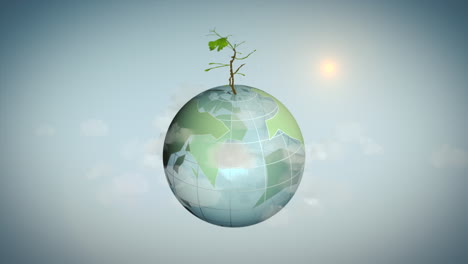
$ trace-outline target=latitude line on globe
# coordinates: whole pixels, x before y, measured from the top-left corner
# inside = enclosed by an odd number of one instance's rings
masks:
[[[300,144],[297,150],[296,150],[290,155],[279,160],[266,164],[265,165],[265,166],[268,165],[274,164],[285,160],[289,158],[295,154],[296,154],[301,150],[302,146]],[[257,166],[255,167],[250,167],[253,168],[258,168],[263,166]],[[194,163],[196,164],[197,163],[187,160],[187,162]]]
[[[203,106],[200,106],[200,102],[198,99],[197,104],[197,105],[199,109],[201,108],[205,108],[203,107],[209,103],[210,102],[206,102]],[[218,107],[221,102],[221,100],[217,99],[214,101],[218,101],[214,108],[215,109],[216,109],[217,105]],[[210,114],[208,111],[205,111],[205,113],[209,113]]]
[[[277,135],[274,136],[270,139],[266,138],[268,139],[263,139],[258,141],[244,142],[233,142],[232,144],[246,145],[250,144],[261,143],[263,142],[272,140],[280,136],[285,135],[285,133],[281,130],[279,130],[277,134]],[[219,141],[218,139],[217,142]],[[234,121],[236,121],[235,119]]]
[[[245,193],[250,192],[254,192],[263,190],[265,189],[259,189],[246,191],[236,190],[235,189],[231,190],[212,190],[201,187],[199,188],[202,189],[208,190],[214,192],[226,191],[227,192],[233,192],[235,191]],[[219,210],[227,211],[226,209],[222,208],[212,207],[199,204],[196,203],[192,201],[188,201],[191,203],[197,205],[201,208],[207,208]],[[276,184],[268,187],[268,188],[273,187],[275,187],[289,181],[289,179],[279,184]],[[193,187],[197,187],[195,185],[188,183],[184,181],[180,180],[181,181]],[[244,209],[232,209],[232,211],[242,211],[246,209]],[[298,174],[293,178],[298,177],[299,177],[300,173],[296,173]]]
[[[267,116],[277,111],[279,108],[277,105],[271,112],[267,113],[264,112],[264,115],[262,116],[255,117],[246,119],[238,120],[235,121],[247,121],[259,119]],[[222,119],[217,119],[222,121],[226,121],[228,120]],[[268,118],[267,120],[269,120]]]
[[[203,187],[198,187],[201,189],[218,192],[221,191],[226,191],[247,192],[254,192],[264,190],[263,188],[253,189],[248,190],[236,189],[211,189]],[[174,178],[176,179],[187,184],[188,185],[195,187],[197,187],[197,186],[190,183],[179,178],[174,176],[174,174],[170,172],[168,172],[170,175],[176,177]],[[275,187],[283,184],[291,180],[289,179],[288,179],[284,181],[270,186],[268,187]],[[293,179],[297,177],[302,173],[300,171],[294,175],[293,178]]]
[[[239,100],[236,102],[247,102],[252,100],[256,98],[256,96],[257,98],[259,94],[257,94],[251,97],[246,100]],[[232,102],[232,101],[221,99],[217,99],[224,102]]]

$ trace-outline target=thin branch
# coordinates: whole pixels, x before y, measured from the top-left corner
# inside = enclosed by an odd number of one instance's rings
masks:
[[[226,39],[231,36],[233,35],[228,35],[224,37],[222,36],[218,33],[217,33],[215,28],[209,31],[215,34],[215,35],[221,38],[226,38]]]
[[[233,56],[231,56],[232,59],[230,61],[230,72],[229,83],[234,94],[235,95],[237,94],[236,90],[234,86],[234,78],[233,67],[233,63],[236,57],[236,50],[237,49],[233,48]]]
[[[227,43],[228,42],[229,47],[233,50],[235,50],[235,47],[231,44],[227,38],[226,39]]]
[[[221,65],[223,66],[218,66],[206,69],[204,70],[208,72],[209,71],[216,68],[226,67],[230,65]]]
[[[237,58],[237,55],[243,53],[237,52],[236,48],[240,46],[246,42],[244,41],[237,43],[233,44],[227,39],[233,35],[228,35],[224,37],[219,34],[216,30],[216,28],[210,30],[209,36],[215,36],[221,38],[219,43],[210,46],[210,51],[213,46],[218,46],[218,52],[219,50],[219,46],[223,48],[227,46],[232,49],[233,53],[229,62],[229,64],[217,63],[209,63],[209,65],[217,65],[217,66],[204,70],[209,71],[212,69],[230,66],[229,73],[230,71],[229,82],[229,86],[231,86],[232,91],[235,96],[237,93],[235,87],[234,80],[234,76],[237,74],[244,76],[246,75],[238,71],[246,64],[241,64],[234,72],[233,68],[233,64],[235,60],[243,60],[247,58],[257,50],[254,50],[245,56],[246,57]]]
[[[247,58],[257,50],[255,50],[251,52],[246,56],[241,58],[235,58],[238,60],[242,60]]]
[[[241,64],[233,74],[236,74],[239,70],[241,68],[246,64],[242,64],[242,66]]]
[[[236,44],[234,46],[236,49],[238,47],[244,43],[246,42],[244,41],[241,42]]]

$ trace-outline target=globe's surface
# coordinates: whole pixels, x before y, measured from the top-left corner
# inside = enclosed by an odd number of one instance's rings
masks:
[[[236,84],[237,95],[233,94],[229,86],[221,86],[210,89],[196,96],[183,106],[170,124],[164,143],[163,161],[167,180],[173,192],[182,205],[197,217],[210,223],[222,226],[237,227],[252,225],[263,221],[276,213],[289,202],[297,189],[302,177],[305,158],[303,137],[294,118],[282,103],[264,91],[251,87]]]

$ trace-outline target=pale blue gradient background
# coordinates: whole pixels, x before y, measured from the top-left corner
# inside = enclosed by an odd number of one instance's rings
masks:
[[[0,263],[421,263],[466,263],[468,243],[467,167],[468,61],[468,9],[464,1],[172,1],[64,4],[32,3],[0,4]],[[226,60],[228,54],[208,52],[206,33],[214,26],[223,34],[233,34],[233,40],[248,40],[242,50],[258,49],[245,66],[246,77],[238,78],[237,82],[265,90],[283,102],[296,117],[310,150],[306,171],[298,192],[285,209],[264,223],[241,229],[228,229],[207,224],[192,216],[175,201],[165,181],[162,168],[145,166],[145,142],[152,139],[157,143],[162,129],[160,124],[172,116],[182,103],[203,90],[227,83],[227,77],[224,71],[202,72],[208,62]],[[360,137],[374,140],[381,150],[373,156],[362,153],[362,144],[353,139],[347,142],[335,134],[335,129],[343,127],[361,128]],[[317,65],[326,58],[333,58],[340,64],[338,79],[327,81],[319,76]],[[89,119],[100,119],[109,130],[100,137],[83,136],[79,124]],[[443,152],[444,166],[434,166],[432,156],[445,145],[451,146],[452,152]],[[89,172],[103,164],[107,167],[90,179]],[[318,149],[327,154],[327,158],[316,159]]]

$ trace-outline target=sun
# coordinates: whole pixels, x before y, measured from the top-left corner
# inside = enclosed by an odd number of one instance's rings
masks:
[[[336,76],[337,72],[337,66],[335,62],[330,60],[326,60],[321,63],[321,68],[320,66],[321,73],[324,77],[329,78]]]

